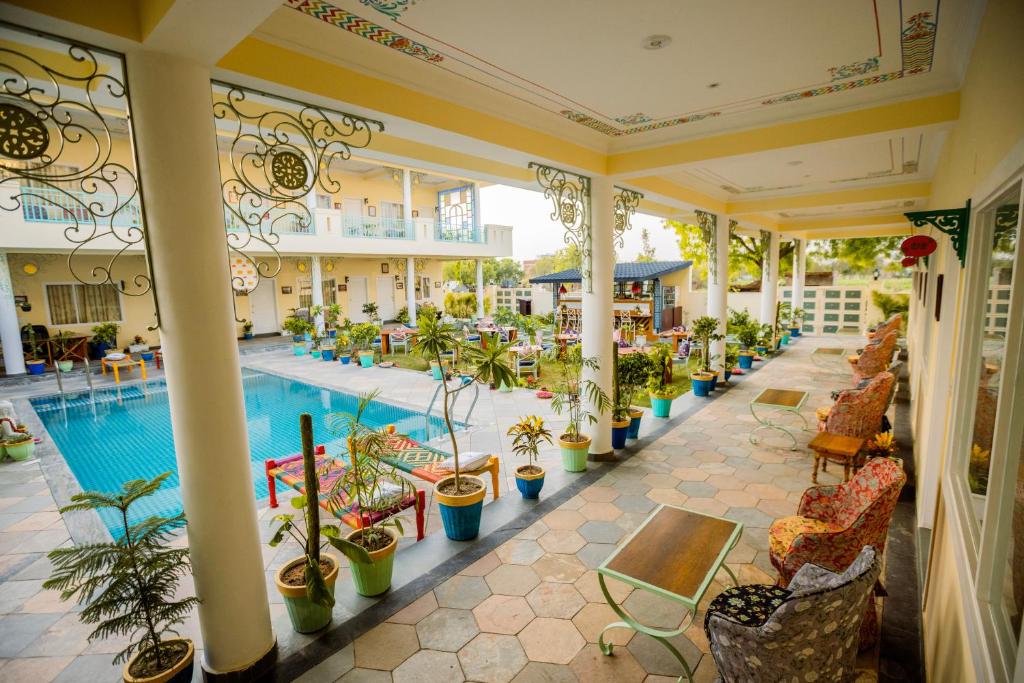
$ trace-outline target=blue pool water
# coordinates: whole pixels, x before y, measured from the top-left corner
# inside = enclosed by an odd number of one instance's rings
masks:
[[[173,473],[154,496],[133,505],[133,521],[153,514],[172,515],[182,510],[166,386],[163,380],[95,391],[92,397],[87,393],[32,399],[32,404],[83,490],[117,491],[126,480],[153,477],[169,470]],[[263,460],[300,452],[301,444],[298,423],[300,413],[307,412],[312,415],[316,443],[325,443],[330,454],[342,451],[342,438],[327,431],[323,420],[329,413],[354,412],[358,397],[263,373],[244,371],[243,381],[253,480],[257,500],[268,496]],[[377,400],[364,414],[364,423],[377,428],[393,423],[399,431],[421,441],[427,439],[424,414]],[[122,534],[118,514],[107,512],[100,515],[115,539]],[[442,418],[431,417],[430,436],[446,433]]]

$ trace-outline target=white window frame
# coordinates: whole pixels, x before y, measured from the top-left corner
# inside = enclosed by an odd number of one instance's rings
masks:
[[[111,286],[117,297],[118,303],[118,307],[121,313],[121,318],[117,320],[111,320],[57,324],[52,322],[51,310],[50,306],[49,297],[48,286],[70,285],[73,286],[91,286],[77,281],[45,281],[43,284],[43,294],[45,305],[47,327],[52,327],[60,329],[78,327],[85,325],[97,325],[105,323],[111,323],[124,324],[124,313],[123,294],[115,287]],[[78,300],[76,295],[75,297],[76,317],[80,317],[78,307]]]
[[[1002,586],[994,584],[994,578],[1005,569],[1012,525],[1013,489],[1017,481],[1017,458],[1024,435],[1024,419],[1011,414],[1012,409],[1024,406],[1024,378],[1019,363],[1024,344],[1024,332],[1007,335],[1002,371],[1005,385],[999,394],[993,443],[983,525],[977,521],[966,473],[973,440],[974,415],[982,363],[983,336],[976,332],[984,329],[987,313],[993,222],[983,218],[1001,195],[1019,185],[1018,199],[1024,207],[1024,140],[1007,159],[1017,163],[1012,172],[1003,172],[1003,182],[989,184],[972,202],[963,295],[956,353],[951,429],[944,457],[943,487],[952,523],[948,525],[961,578],[961,590],[972,658],[982,680],[1005,681],[1024,680],[1024,627],[1015,644],[1003,608]],[[1008,330],[1024,328],[1024,241],[1019,217],[1013,289],[1011,293]]]

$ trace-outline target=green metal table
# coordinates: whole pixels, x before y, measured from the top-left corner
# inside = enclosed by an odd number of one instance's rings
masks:
[[[693,670],[679,651],[669,640],[681,634],[694,622],[699,604],[717,573],[725,569],[735,586],[739,584],[736,576],[725,563],[726,556],[737,543],[743,527],[741,523],[671,505],[659,505],[647,518],[597,569],[599,584],[608,604],[621,619],[606,626],[599,637],[599,645],[604,655],[612,655],[613,645],[604,641],[604,633],[613,628],[627,628],[650,636],[660,643],[680,662],[686,679],[693,682]],[[683,605],[689,614],[675,630],[658,629],[644,625],[614,600],[606,584],[606,576]]]
[[[759,425],[752,430],[749,439],[750,443],[757,444],[758,440],[756,436],[757,432],[763,429],[776,430],[792,438],[793,444],[790,450],[796,450],[797,441],[787,425],[778,423],[771,418],[783,413],[794,414],[802,420],[804,432],[808,430],[808,424],[806,419],[800,412],[808,396],[808,392],[804,391],[784,389],[766,388],[755,398],[749,403],[751,414]],[[759,415],[756,409],[760,407],[768,410],[768,415]]]
[[[833,347],[818,347],[811,353],[810,358],[815,365],[823,369],[830,370],[836,370],[841,367],[839,361],[845,358],[847,354],[845,348]]]

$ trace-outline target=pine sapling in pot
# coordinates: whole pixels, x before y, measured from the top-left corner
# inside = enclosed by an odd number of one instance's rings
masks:
[[[171,473],[167,472],[149,480],[134,480],[124,483],[121,491],[112,494],[89,491],[73,495],[71,504],[61,508],[59,512],[111,510],[119,517],[122,533],[119,540],[58,548],[47,555],[54,568],[51,577],[44,582],[43,588],[61,591],[62,602],[75,597],[83,608],[78,616],[82,623],[97,626],[88,636],[89,641],[116,636],[128,638],[128,645],[114,657],[115,664],[127,661],[123,673],[124,681],[130,682],[163,675],[162,681],[192,681],[194,648],[191,640],[178,638],[177,628],[200,601],[195,597],[177,598],[180,579],[190,572],[188,548],[166,547],[173,533],[186,524],[183,512],[170,517],[148,516],[132,522],[131,505],[155,493]]]

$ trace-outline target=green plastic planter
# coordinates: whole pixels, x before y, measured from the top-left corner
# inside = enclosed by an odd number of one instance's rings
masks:
[[[672,402],[675,396],[669,395],[658,395],[651,393],[649,394],[652,407],[652,412],[655,417],[665,418],[669,418]]]
[[[375,357],[375,353],[372,351],[360,351],[358,356],[360,365],[363,368],[369,368],[373,367]]]
[[[370,597],[381,595],[390,589],[392,581],[395,553],[398,544],[396,539],[392,534],[392,544],[382,549],[368,553],[371,559],[370,563],[350,561],[350,568],[355,589],[359,595]],[[360,534],[362,530],[353,530],[346,538],[351,541]]]
[[[559,440],[563,465],[564,470],[568,472],[582,472],[587,470],[587,459],[591,439],[583,435],[580,435],[583,441],[566,441],[563,435]]]
[[[275,577],[275,583],[282,596],[294,630],[300,633],[312,633],[320,630],[330,623],[332,615],[332,608],[322,606],[312,603],[306,595],[306,586],[293,586],[282,583],[280,578],[283,573],[293,566],[305,562],[305,557],[299,557],[287,563],[280,569]],[[322,558],[330,561],[333,565],[332,570],[324,577],[328,588],[333,595],[338,572],[338,562],[332,555],[323,555]]]
[[[34,453],[34,440],[31,439],[17,444],[5,444],[5,449],[7,454],[12,460],[19,461],[23,461],[31,458]]]

